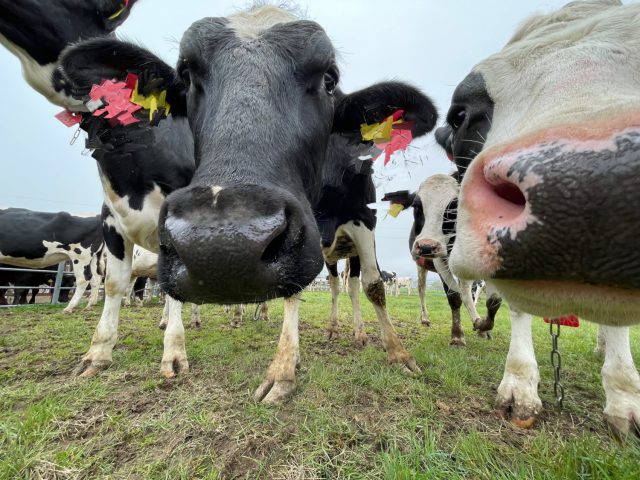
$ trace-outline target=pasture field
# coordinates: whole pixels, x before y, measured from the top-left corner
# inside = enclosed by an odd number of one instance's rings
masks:
[[[501,309],[492,342],[474,336],[465,311],[463,319],[467,337],[466,349],[449,348],[450,313],[444,295],[431,290],[428,299],[433,327],[420,326],[417,296],[390,297],[389,310],[406,347],[414,354],[423,373],[408,378],[386,361],[373,308],[362,297],[363,313],[371,344],[360,351],[351,342],[351,309],[347,295],[341,294],[341,338],[328,344],[324,330],[330,308],[330,295],[324,292],[305,293],[300,311],[302,365],[298,373],[298,391],[288,403],[274,407],[255,403],[252,397],[274,353],[281,327],[282,300],[271,303],[269,324],[253,320],[251,306],[241,328],[232,328],[221,306],[204,306],[202,330],[187,329],[187,347],[191,372],[171,382],[159,377],[159,364],[162,353],[162,333],[157,329],[161,306],[123,308],[119,339],[111,368],[95,379],[73,379],[70,372],[87,348],[101,309],[64,316],[61,307],[39,306],[0,310],[0,478],[48,479],[138,479],[255,478],[290,479],[529,479],[640,479],[640,447],[635,443],[620,445],[612,439],[601,417],[605,397],[600,382],[601,358],[594,353],[596,327],[583,323],[578,329],[564,328],[560,340],[566,398],[565,412],[558,414],[553,402],[548,325],[539,320],[535,322],[536,351],[541,370],[540,393],[545,409],[534,430],[520,430],[494,416],[493,403],[508,348],[509,326],[507,308]],[[640,359],[640,331],[631,332],[635,358]]]

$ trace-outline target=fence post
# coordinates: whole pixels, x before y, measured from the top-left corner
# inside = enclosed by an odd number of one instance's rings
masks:
[[[58,265],[53,294],[51,303],[55,305],[59,304],[59,298],[60,288],[62,283],[62,279],[64,275],[65,261],[61,261]]]

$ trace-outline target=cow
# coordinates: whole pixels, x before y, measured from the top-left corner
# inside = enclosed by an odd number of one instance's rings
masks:
[[[385,285],[385,290],[387,295],[389,295],[392,291],[397,277],[397,273],[395,272],[390,272],[382,270],[381,271],[381,277]]]
[[[637,247],[640,230],[640,4],[622,5],[618,0],[593,0],[570,3],[551,14],[534,16],[525,21],[502,50],[477,64],[454,91],[446,125],[437,130],[436,138],[463,175],[457,214],[457,235],[450,258],[451,270],[462,279],[482,278],[495,287],[513,308],[511,344],[496,401],[497,411],[517,424],[531,426],[542,409],[537,391],[539,375],[532,343],[530,314],[552,316],[572,313],[601,325],[606,346],[602,376],[606,399],[604,414],[612,428],[622,436],[640,432],[640,377],[631,357],[628,325],[640,322],[640,251]]]
[[[401,293],[401,289],[404,288],[407,290],[407,295],[411,295],[412,283],[412,279],[409,277],[396,277],[394,283],[394,295],[397,296]]]
[[[264,5],[223,18],[208,18],[194,23],[183,36],[176,70],[135,44],[108,39],[96,39],[70,46],[61,54],[59,72],[69,90],[81,98],[106,79],[124,80],[132,73],[137,75],[140,95],[163,97],[170,106],[169,119],[159,121],[150,149],[171,139],[175,148],[190,142],[187,130],[193,131],[195,170],[185,185],[168,195],[161,210],[159,225],[159,276],[166,293],[178,301],[222,303],[257,302],[285,296],[284,323],[276,355],[254,397],[266,403],[282,401],[295,390],[295,368],[299,361],[298,332],[299,292],[316,277],[325,261],[332,265],[340,259],[358,256],[362,267],[364,289],[378,315],[389,360],[409,372],[418,371],[415,361],[403,346],[390,321],[386,308],[384,289],[376,263],[374,242],[375,212],[366,205],[375,201],[375,190],[371,177],[372,159],[361,158],[374,147],[362,138],[361,125],[378,123],[399,114],[415,138],[432,130],[438,115],[431,101],[417,89],[401,82],[383,82],[348,95],[338,88],[339,75],[333,46],[318,23],[299,19],[285,9]],[[116,334],[115,321],[102,318],[84,364],[94,372],[109,363]],[[174,340],[165,350],[162,371],[171,375],[188,365],[181,325],[170,312],[167,332],[175,332]],[[137,138],[141,125],[122,127],[122,137]],[[107,291],[119,289],[121,273],[115,273]],[[180,124],[179,138],[173,134]],[[124,263],[115,259],[111,267]]]
[[[0,209],[0,262],[19,267],[34,268],[43,268],[70,259],[76,283],[76,290],[64,312],[69,314],[77,307],[89,283],[91,283],[91,292],[87,308],[91,308],[97,303],[99,290],[102,280],[102,272],[100,262],[104,243],[100,216],[86,218],[71,215],[66,212],[37,212],[19,208]]]
[[[84,39],[109,35],[128,18],[131,9],[137,0],[22,0],[18,2],[7,0],[0,0],[0,43],[16,56],[21,62],[24,78],[31,86],[54,104],[72,108],[84,108],[83,103],[66,94],[63,88],[55,88],[51,78],[56,75],[59,54],[68,45]]]
[[[474,281],[459,281],[452,276],[448,264],[448,256],[455,240],[455,219],[451,217],[455,209],[459,188],[457,176],[436,174],[423,181],[416,192],[402,191],[387,193],[382,200],[401,205],[405,209],[412,208],[414,218],[409,237],[409,251],[416,264],[418,276],[418,289],[421,308],[421,323],[426,326],[431,325],[425,302],[427,272],[431,271],[439,274],[452,313],[451,346],[465,346],[466,342],[461,322],[460,309],[463,303],[469,314],[474,328],[481,336],[488,338],[494,324],[495,316],[501,304],[501,298],[495,293],[489,294],[486,301],[487,317],[481,318],[476,308],[476,302],[479,295],[478,283],[474,289]]]
[[[0,264],[0,286],[8,286],[12,284],[14,292],[13,304],[34,304],[39,288],[16,288],[14,287],[27,286],[39,287],[44,284],[51,286],[55,283],[58,265],[46,267],[42,270],[51,270],[51,273],[1,270],[4,268],[15,268],[14,266],[6,264]],[[64,275],[61,284],[62,288],[59,293],[58,301],[62,303],[69,303],[69,293],[75,282],[73,277]],[[0,301],[0,305],[7,304],[5,296],[6,289],[0,289]],[[28,300],[29,290],[33,296]],[[53,289],[49,291],[53,294]],[[4,303],[1,300],[4,299]]]

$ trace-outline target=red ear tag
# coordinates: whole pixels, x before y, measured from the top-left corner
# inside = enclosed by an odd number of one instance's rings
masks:
[[[579,327],[579,320],[577,316],[573,315],[564,315],[566,316],[561,316],[559,317],[561,326],[578,327]],[[545,323],[550,323],[550,319],[545,317],[544,320]]]
[[[75,113],[68,110],[65,110],[55,115],[55,117],[67,127],[71,127],[82,122],[82,115],[79,113]]]

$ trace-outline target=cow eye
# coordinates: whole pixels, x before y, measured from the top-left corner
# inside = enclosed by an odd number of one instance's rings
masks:
[[[185,59],[184,62],[183,60],[178,68],[178,74],[183,83],[188,87],[189,87],[191,83],[191,80],[190,73],[188,64]]]
[[[336,89],[338,81],[338,73],[334,70],[330,70],[325,73],[323,79],[325,89],[329,95],[333,95]]]
[[[458,107],[451,109],[447,117],[447,122],[453,129],[457,129],[464,123],[467,114],[466,110],[462,107]]]

